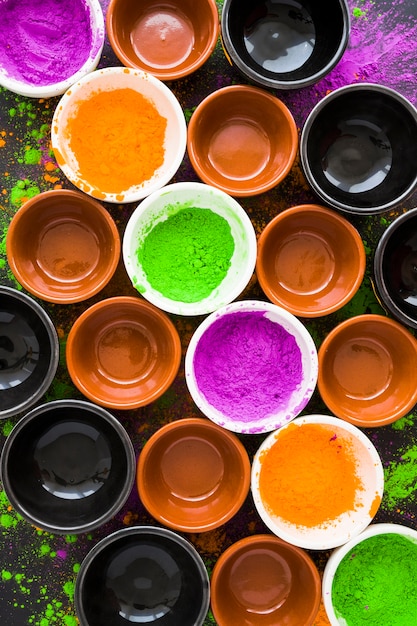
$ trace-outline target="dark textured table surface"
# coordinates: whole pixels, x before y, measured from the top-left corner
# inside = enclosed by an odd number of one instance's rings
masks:
[[[80,563],[92,546],[111,532],[129,525],[155,523],[143,507],[134,488],[125,506],[113,520],[90,535],[54,536],[33,527],[14,512],[0,487],[0,624],[7,626],[62,626],[74,626],[77,622],[73,601],[74,585]],[[312,87],[297,91],[275,93],[289,106],[300,129],[313,106],[329,91],[346,84],[364,81],[383,84],[396,89],[417,105],[417,12],[414,0],[350,1],[351,19],[350,43],[341,61],[327,77]],[[10,219],[27,198],[47,189],[72,187],[57,167],[50,149],[50,123],[59,98],[41,100],[24,98],[0,88],[0,283],[20,289],[7,264],[5,242]],[[415,426],[417,412],[412,412],[391,426],[365,430],[379,451],[384,466],[386,485],[383,501],[374,522],[386,521],[416,527],[417,501],[417,441]],[[189,339],[201,319],[171,316],[181,336],[183,357],[178,376],[169,390],[150,406],[133,411],[112,411],[130,433],[137,455],[151,434],[165,423],[188,416],[202,416],[191,400],[184,381],[184,355]],[[323,318],[304,320],[318,347],[324,337],[338,322],[357,314],[373,312],[385,315],[375,296],[372,286],[372,257],[381,233],[397,215],[417,205],[416,194],[395,211],[376,216],[350,218],[362,235],[367,253],[367,269],[362,285],[353,300],[338,312]],[[43,401],[65,398],[82,398],[68,377],[64,356],[66,338],[73,322],[93,302],[115,295],[136,295],[121,261],[114,277],[99,295],[76,305],[53,305],[42,302],[58,330],[61,346],[61,359],[57,374]],[[190,77],[168,84],[178,98],[188,120],[196,106],[206,95],[225,85],[247,82],[230,66],[218,41],[215,52],[205,65]],[[296,162],[289,175],[278,187],[262,195],[239,200],[251,219],[258,235],[271,218],[287,207],[307,202],[319,203],[308,187]],[[255,510],[250,494],[240,512],[228,523],[214,531],[187,536],[202,556],[209,572],[221,552],[235,541],[248,535],[267,531]],[[122,233],[135,205],[113,205],[106,205]],[[266,300],[254,275],[248,287],[239,297]],[[186,156],[173,182],[197,179]],[[251,458],[265,436],[246,435],[241,437]],[[316,392],[303,413],[329,413]],[[120,65],[106,41],[99,67]],[[19,417],[0,421],[0,447]],[[329,555],[325,552],[311,552],[321,572]],[[316,621],[317,625],[327,623],[321,612]],[[108,0],[101,0],[103,11],[107,9]],[[206,624],[216,623],[209,613]]]

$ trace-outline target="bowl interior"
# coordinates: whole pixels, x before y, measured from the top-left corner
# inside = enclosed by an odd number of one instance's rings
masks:
[[[188,151],[193,167],[202,180],[236,196],[251,195],[265,191],[277,184],[288,174],[294,162],[298,145],[298,135],[296,126],[291,114],[284,104],[274,96],[262,90],[247,86],[235,85],[218,90],[203,100],[192,115],[188,128]]]
[[[387,208],[412,190],[416,182],[416,175],[412,164],[417,157],[417,130],[416,115],[403,99],[379,87],[360,85],[356,87],[344,88],[339,92],[335,92],[322,102],[307,121],[301,140],[301,159],[308,178],[316,192],[333,205],[342,209],[366,213],[378,212]]]
[[[358,231],[344,218],[335,212],[322,207],[311,205],[306,205],[285,210],[271,221],[264,229],[259,238],[256,271],[259,282],[264,292],[271,301],[282,306],[296,315],[313,317],[331,313],[341,307],[354,295],[363,279],[365,268],[365,249]]]
[[[306,0],[301,0],[296,6],[286,2],[279,2],[260,4],[252,0],[225,0],[221,24],[223,37],[228,52],[243,73],[265,85],[292,88],[311,84],[330,70],[336,63],[346,47],[348,36],[348,14],[343,2],[323,1],[314,5]],[[277,33],[281,36],[278,42]]]
[[[15,215],[10,224],[7,239],[7,254],[11,269],[20,282],[32,293],[40,298],[54,302],[77,302],[90,297],[102,289],[112,276],[118,264],[120,253],[120,238],[116,225],[108,212],[97,202],[80,192],[62,190],[46,192],[27,202]]]
[[[301,624],[311,626],[319,607],[321,587],[320,578],[316,567],[308,555],[302,550],[270,535],[257,535],[237,541],[221,555],[214,567],[211,582],[211,605],[216,622],[221,626],[231,624],[264,625],[273,623],[294,626]]]
[[[181,347],[178,333],[172,322],[164,313],[142,299],[131,297],[114,297],[100,302],[86,310],[75,322],[69,333],[66,350],[68,371],[74,383],[85,396],[103,406],[124,409],[135,408],[149,404],[165,392],[173,381],[178,371],[181,355]]]
[[[186,625],[202,626],[209,603],[209,581],[203,562],[194,548],[183,538],[170,531],[149,526],[132,528],[114,533],[97,544],[82,563],[76,582],[75,598],[77,613],[85,626],[101,626],[105,624],[123,625],[128,622],[160,624],[165,626]]]
[[[191,532],[200,532],[210,530],[223,524],[234,515],[243,503],[249,490],[250,476],[250,465],[248,455],[239,440],[232,434],[204,419],[192,418],[174,422],[160,429],[148,440],[139,457],[137,481],[140,498],[151,514],[162,523],[175,529]]]
[[[291,423],[268,436],[256,452],[252,467],[251,487],[256,509],[268,528],[279,537],[289,543],[306,549],[319,550],[331,549],[342,545],[369,525],[379,507],[383,492],[384,478],[382,464],[376,449],[366,435],[356,427],[333,416],[310,415],[297,418]],[[341,486],[338,474],[342,458],[346,460],[352,479],[352,484]],[[319,468],[322,464],[317,458],[328,459],[331,465],[328,474],[324,475]],[[328,496],[331,489],[344,494],[341,502],[337,502]],[[300,476],[300,464],[312,468],[308,475]],[[293,489],[303,506],[295,505],[292,496],[287,496]],[[266,486],[274,483],[273,491]],[[296,453],[294,445],[299,445]]]
[[[134,202],[143,198],[168,183],[181,164],[186,149],[186,125],[181,106],[172,91],[163,83],[152,75],[141,70],[122,67],[109,67],[94,71],[80,80],[64,93],[55,111],[51,128],[52,147],[58,164],[69,180],[82,191],[97,198],[110,202],[121,203]],[[98,109],[96,121],[87,129],[95,143],[99,142],[101,147],[99,155],[91,152],[89,161],[96,159],[97,163],[92,175],[91,161],[87,168],[85,150],[81,153],[78,147],[79,139],[75,143],[74,135],[70,130],[73,119],[77,119],[79,109],[93,98],[104,94],[108,97],[116,97],[119,90],[129,94],[130,102],[125,109],[117,106],[114,99],[111,103],[115,125],[119,124],[121,129],[127,115],[143,128],[140,133],[150,127],[146,117],[148,113],[152,119],[157,115],[166,120],[166,127],[161,138],[154,139],[154,152],[162,151],[163,161],[145,181],[142,171],[146,161],[146,150],[142,152],[139,145],[133,144],[130,137],[126,136],[126,145],[130,147],[132,160],[137,160],[138,166],[137,172],[131,173],[125,178],[120,179],[120,164],[109,151],[112,145],[102,125],[105,113]],[[138,94],[148,102],[145,108],[141,97],[139,108],[135,98]],[[83,169],[79,166],[82,153]],[[104,111],[107,105],[103,103]]]
[[[33,524],[50,532],[85,532],[100,525],[115,514],[129,494],[134,480],[135,455],[126,435],[115,418],[83,402],[66,402],[57,401],[33,410],[18,423],[4,447],[2,455],[2,478],[10,500],[19,512]]]
[[[114,0],[110,3],[107,18],[107,26],[111,45],[119,59],[125,66],[141,68],[162,80],[176,79],[189,74],[201,66],[215,48],[219,31],[219,22],[216,4],[211,0],[202,0],[196,4],[193,0],[145,0],[139,3],[134,0]]]
[[[323,400],[331,411],[338,416],[360,426],[378,426],[392,422],[410,411],[417,401],[417,392],[413,372],[417,364],[417,343],[413,336],[398,323],[379,315],[365,315],[353,319],[351,323],[343,323],[330,332],[321,345],[319,351],[319,365],[318,388]]]
[[[32,405],[42,396],[49,387],[57,370],[59,357],[59,346],[57,334],[52,322],[43,309],[29,297],[11,288],[0,287],[0,390],[1,398],[0,417],[7,417],[20,412]]]

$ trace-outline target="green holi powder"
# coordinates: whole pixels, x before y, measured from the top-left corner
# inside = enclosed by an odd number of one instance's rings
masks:
[[[7,581],[12,579],[12,574],[10,571],[6,570],[3,569],[1,572],[1,578],[3,581]]]
[[[391,424],[392,429],[397,430],[404,430],[405,428],[414,426],[414,423],[416,416],[412,414],[403,417],[397,420]]]
[[[33,197],[40,193],[40,189],[37,184],[32,182],[28,179],[20,179],[12,188],[10,194],[10,201],[13,206],[17,208],[20,208],[24,201]]]
[[[1,424],[1,431],[3,435],[3,436],[7,437],[10,433],[12,430],[14,426],[14,422],[10,419],[6,419]]]
[[[354,17],[362,17],[366,15],[366,11],[363,10],[358,7],[354,7],[352,12]]]
[[[25,164],[33,165],[38,164],[39,164],[41,160],[42,154],[41,150],[35,148],[31,148],[31,149],[25,151],[24,156],[24,160]]]
[[[74,598],[75,586],[75,582],[71,580],[72,581],[67,581],[63,586],[63,590],[66,595],[67,595],[71,602],[73,602]]]
[[[234,241],[229,224],[226,219],[209,209],[191,207],[181,209],[164,221],[157,223],[146,236],[141,246],[136,253],[149,283],[154,289],[170,299],[189,303],[199,301],[209,296],[215,288],[219,286],[227,273],[234,250]]]
[[[384,476],[385,480],[384,487],[384,495],[382,503],[382,507],[392,511],[396,509],[399,501],[409,498],[415,501],[415,496],[417,489],[417,444],[402,454],[400,461],[391,463],[388,467],[384,468]]]
[[[342,560],[336,572],[332,587],[332,602],[337,617],[345,620],[346,626],[415,626],[417,613],[417,595],[415,591],[417,587],[417,544],[406,537],[390,533],[367,538],[350,550]]]

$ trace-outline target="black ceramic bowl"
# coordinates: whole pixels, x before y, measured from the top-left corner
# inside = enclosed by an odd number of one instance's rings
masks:
[[[45,310],[33,299],[16,289],[0,285],[0,419],[16,415],[28,409],[36,403],[48,389],[56,373],[59,359],[59,342],[55,327]]]
[[[342,57],[348,43],[350,25],[349,10],[346,0],[322,0],[314,2],[310,0],[299,0],[295,2],[284,0],[224,0],[221,17],[221,33],[224,49],[230,60],[247,79],[261,86],[274,89],[297,89],[314,84],[330,72]]]
[[[208,574],[201,558],[191,543],[171,530],[149,526],[137,526],[120,530],[106,537],[93,547],[82,563],[76,580],[75,601],[77,616],[83,626],[126,626],[132,623],[149,624],[157,626],[201,626],[207,613],[210,599]]]
[[[87,532],[102,525],[118,512],[128,497],[134,483],[136,464],[133,446],[125,429],[108,411],[91,403],[80,400],[58,400],[35,407],[17,423],[6,440],[2,451],[0,467],[4,489],[12,505],[28,522],[46,531],[59,534],[75,534]]]
[[[412,328],[417,328],[417,207],[396,218],[383,233],[375,251],[374,260],[374,276],[376,290],[384,307],[399,321]]]
[[[309,115],[302,130],[300,144],[300,159],[307,181],[320,198],[330,206],[346,212],[365,215],[381,213],[398,205],[414,191],[417,185],[417,110],[407,99],[393,89],[376,84],[358,83],[339,88],[326,96],[315,106]]]

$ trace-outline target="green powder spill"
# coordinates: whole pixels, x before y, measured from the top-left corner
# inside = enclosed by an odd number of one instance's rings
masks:
[[[38,164],[39,164],[41,160],[42,154],[41,150],[35,148],[31,148],[31,149],[25,151],[24,156],[24,160],[25,164],[33,165]]]
[[[411,414],[403,417],[397,420],[391,424],[391,427],[395,430],[404,430],[405,428],[414,426],[414,422],[416,418],[415,414]]]
[[[191,207],[181,209],[166,220],[156,224],[145,238],[143,244],[137,251],[137,255],[149,283],[154,289],[172,300],[190,303],[205,299],[218,287],[227,274],[234,249],[234,241],[229,224],[226,219],[209,209]]]
[[[10,194],[10,201],[13,206],[18,208],[28,199],[32,198],[40,193],[40,189],[38,184],[31,182],[28,178],[23,180],[19,180],[12,188]]]
[[[383,508],[390,510],[395,510],[399,502],[408,498],[414,502],[417,489],[417,444],[402,454],[400,461],[391,463],[388,467],[384,469],[385,480],[384,489],[384,496],[382,504]]]

